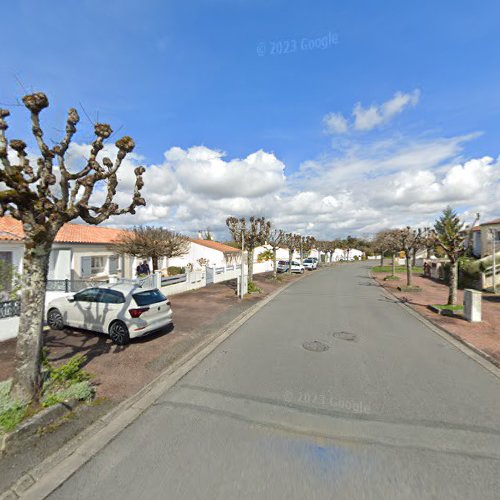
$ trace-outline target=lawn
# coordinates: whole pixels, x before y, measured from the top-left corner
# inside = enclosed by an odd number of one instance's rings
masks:
[[[453,305],[443,304],[445,305],[437,304],[433,304],[434,307],[441,310],[460,311],[464,310],[463,309],[463,305]]]
[[[372,268],[372,271],[378,273],[392,273],[392,266],[376,266]],[[405,273],[406,271],[406,266],[396,266],[395,268],[395,272],[398,273]],[[412,272],[418,274],[422,274],[423,272],[423,268],[421,267],[416,266],[412,268]]]

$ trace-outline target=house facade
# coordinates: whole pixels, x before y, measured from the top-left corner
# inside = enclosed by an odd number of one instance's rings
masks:
[[[496,253],[500,252],[500,218],[499,218],[486,222],[472,228],[472,252],[475,257],[482,258],[492,255],[493,247],[495,247]]]
[[[57,235],[51,250],[48,275],[48,280],[93,280],[106,279],[110,276],[133,278],[136,261],[133,257],[117,255],[112,249],[113,242],[121,236],[126,231],[112,228],[67,223],[61,229]],[[0,217],[0,259],[13,266],[20,275],[23,269],[24,233],[21,222],[16,220],[9,216]]]

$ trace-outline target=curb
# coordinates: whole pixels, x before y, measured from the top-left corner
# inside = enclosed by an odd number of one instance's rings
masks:
[[[441,326],[435,323],[430,319],[423,316],[417,311],[405,303],[398,297],[380,284],[370,270],[370,277],[382,290],[387,296],[396,300],[396,303],[402,307],[414,317],[442,338],[451,344],[497,377],[500,378],[500,362],[485,352],[466,341],[456,334],[448,331]]]
[[[0,447],[0,456],[7,451],[11,451],[16,449],[28,439],[45,427],[53,423],[62,417],[75,409],[79,402],[75,400],[58,403],[44,409],[27,420],[20,425],[14,430],[4,435],[1,440]]]
[[[179,359],[152,381],[129,398],[118,405],[67,443],[56,452],[24,475],[12,486],[0,495],[0,500],[9,500],[18,498],[39,500],[47,497],[126,428],[130,425],[166,391],[174,385],[243,325],[247,321],[276,297],[292,285],[309,275],[305,274],[283,286],[242,313],[220,330],[208,337],[206,341],[201,343]]]

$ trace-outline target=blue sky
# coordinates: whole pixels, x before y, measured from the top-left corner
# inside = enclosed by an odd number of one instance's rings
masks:
[[[164,153],[174,147],[187,151],[196,146],[227,153],[225,160],[243,159],[260,150],[273,155],[284,167],[285,181],[269,194],[277,204],[304,191],[316,193],[319,198],[334,196],[336,211],[348,224],[329,223],[327,206],[320,214],[303,212],[303,220],[287,218],[287,208],[269,209],[272,199],[246,197],[248,202],[289,229],[336,234],[344,232],[368,232],[378,229],[372,220],[354,212],[342,200],[342,192],[356,192],[362,182],[384,175],[404,174],[404,164],[395,171],[363,170],[352,188],[345,180],[322,191],[322,172],[329,175],[355,153],[374,162],[413,146],[450,141],[458,144],[437,161],[425,167],[442,183],[448,167],[486,156],[494,158],[484,182],[497,184],[490,196],[498,195],[498,148],[500,132],[500,66],[498,62],[500,6],[499,2],[441,1],[400,2],[396,1],[246,1],[242,0],[156,1],[81,1],[72,6],[62,1],[39,2],[18,0],[3,2],[5,49],[0,62],[0,103],[12,104],[29,89],[46,91],[52,106],[44,115],[48,137],[57,136],[68,107],[82,105],[93,120],[105,121],[136,139],[138,160],[148,165],[165,163]],[[224,193],[208,217],[181,205],[179,193],[169,201],[169,216],[144,215],[144,220],[193,231],[196,224],[219,228],[223,210],[244,213],[246,206],[237,194]],[[397,94],[419,96],[378,125],[361,129],[349,125],[347,132],[329,133],[324,120],[328,113],[340,113],[350,122],[356,102],[365,110],[389,101]],[[449,201],[467,212],[479,209],[493,216],[497,207],[461,195],[454,199],[447,193],[426,211],[417,209],[427,199],[417,200],[410,223],[424,223],[439,207]],[[406,220],[391,217],[397,208],[392,202],[385,205],[366,205],[388,224],[403,224]],[[26,135],[26,114],[13,107],[10,135]],[[337,36],[337,43],[324,48],[305,50],[302,42],[327,36]],[[90,123],[83,116],[79,143],[87,143],[91,138]],[[273,48],[289,46],[298,49],[288,54],[271,54]],[[304,174],[304,165],[315,165],[316,175]],[[166,162],[174,176],[179,165]],[[183,195],[197,196],[197,190],[189,192],[184,186]]]

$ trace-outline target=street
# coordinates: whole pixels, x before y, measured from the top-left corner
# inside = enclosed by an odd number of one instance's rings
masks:
[[[357,499],[498,498],[500,490],[500,379],[417,320],[381,290],[369,276],[369,264],[359,262],[318,270],[295,283],[263,308],[108,445],[51,495],[51,499],[263,499],[314,498]]]

